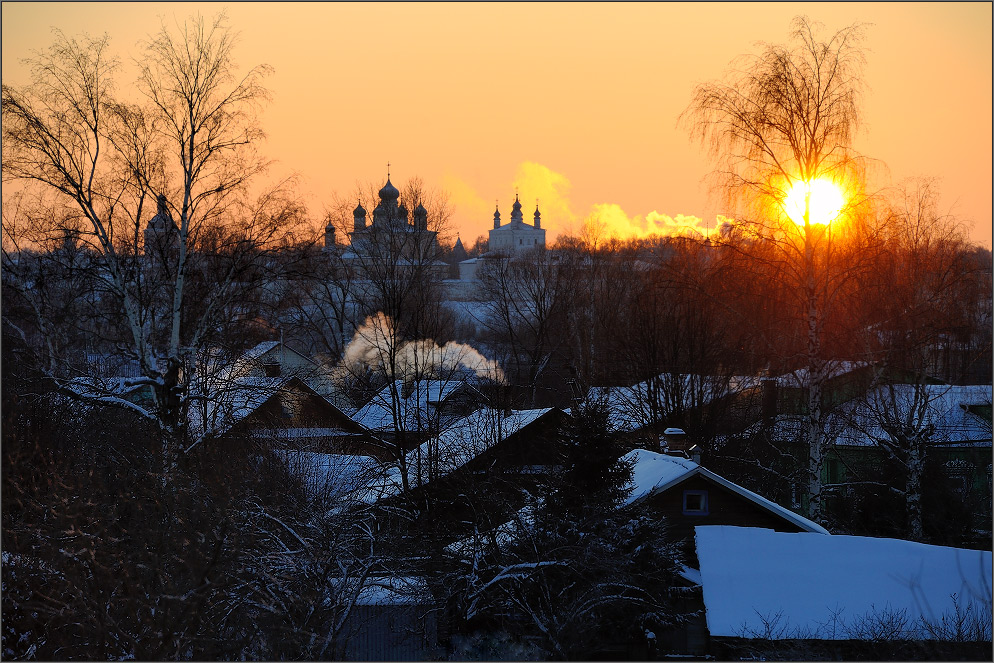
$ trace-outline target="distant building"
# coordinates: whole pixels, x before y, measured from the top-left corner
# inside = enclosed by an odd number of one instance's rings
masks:
[[[173,220],[169,212],[165,195],[161,194],[157,198],[157,213],[149,221],[144,232],[144,256],[163,259],[179,249],[179,229]]]
[[[459,263],[459,280],[465,282],[474,281],[477,277],[477,270],[487,260],[498,256],[513,257],[538,248],[546,248],[546,230],[541,227],[541,214],[537,204],[533,217],[533,224],[528,224],[523,221],[522,207],[517,195],[512,207],[511,220],[502,226],[499,208],[495,209],[493,220],[493,228],[489,231],[488,252],[476,258],[470,258]],[[458,299],[468,296],[463,292],[466,288],[459,288],[454,285],[450,288]]]
[[[495,209],[493,229],[489,231],[489,251],[493,253],[500,253],[510,255],[545,246],[546,230],[541,228],[541,216],[537,204],[534,214],[534,225],[524,224],[521,205],[517,195],[511,211],[511,221],[501,226],[499,209]]]
[[[372,223],[367,226],[367,212],[360,203],[353,212],[354,223],[353,231],[349,233],[352,255],[357,258],[387,259],[398,260],[431,261],[439,251],[437,233],[428,229],[428,212],[421,203],[410,213],[404,203],[400,201],[400,192],[391,182],[388,175],[387,183],[378,192],[379,202],[374,209]],[[335,238],[334,227],[326,229],[325,242],[328,249],[334,246]]]

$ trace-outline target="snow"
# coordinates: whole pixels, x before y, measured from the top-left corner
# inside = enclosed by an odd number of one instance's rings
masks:
[[[191,430],[198,436],[221,435],[257,409],[287,386],[291,379],[286,377],[243,377],[226,383],[222,386],[205,393],[204,384],[198,383],[190,396],[198,401],[189,408],[189,419]]]
[[[928,441],[930,445],[954,446],[990,447],[992,442],[991,422],[967,410],[969,406],[991,405],[992,387],[988,385],[897,385],[875,388],[865,396],[843,404],[836,411],[826,417],[825,431],[835,444],[849,446],[868,446],[889,438],[879,424],[881,411],[893,416],[895,408],[902,419],[913,424],[917,430],[923,430],[928,426],[935,427]],[[782,442],[801,441],[805,439],[808,421],[801,415],[778,415],[769,431],[771,437]],[[924,390],[927,405],[922,416],[911,416],[915,389]],[[765,423],[757,423],[744,431],[743,435],[756,435]],[[891,402],[890,389],[895,397]]]
[[[428,428],[430,422],[436,422],[438,417],[436,408],[456,391],[467,384],[464,380],[419,380],[412,385],[410,393],[406,398],[402,395],[406,393],[403,380],[397,380],[392,389],[402,396],[397,402],[397,417],[402,428],[409,431],[419,431]],[[371,430],[392,430],[394,426],[394,405],[390,385],[384,388],[356,413],[354,420]]]
[[[825,362],[824,371],[824,379],[828,380],[836,378],[868,366],[866,362],[856,362],[840,360],[829,360]],[[775,378],[778,386],[783,387],[806,388],[811,381],[808,368],[802,368]]]
[[[551,408],[511,411],[508,415],[492,409],[478,410],[448,427],[435,439],[429,440],[406,454],[406,463],[411,481],[415,486],[427,479],[426,472],[422,472],[422,481],[418,481],[418,468],[432,458],[434,466],[432,475],[439,477],[449,474],[497,444],[513,435],[549,412]],[[400,469],[393,465],[384,479],[372,482],[366,487],[364,501],[374,501],[379,498],[400,493],[403,485]]]
[[[736,376],[726,379],[721,377],[692,374],[670,374],[664,373],[653,379],[657,382],[654,391],[651,379],[628,387],[593,387],[588,391],[587,399],[591,401],[603,401],[609,409],[611,424],[615,429],[625,431],[636,430],[654,423],[650,405],[654,397],[658,401],[657,416],[672,405],[667,401],[667,392],[671,392],[669,398],[681,398],[683,408],[691,408],[758,385],[758,378]]]
[[[280,341],[266,341],[260,343],[244,352],[241,359],[248,360],[257,359],[280,345]]]
[[[915,385],[899,384],[888,387],[879,387],[868,394],[864,404],[861,399],[845,405],[838,416],[843,421],[837,426],[842,429],[838,439],[839,444],[859,445],[872,444],[875,439],[889,439],[879,423],[879,412],[894,414],[895,409],[901,420],[911,422],[920,430],[933,425],[932,443],[956,444],[975,443],[991,444],[991,422],[968,411],[967,406],[990,405],[992,400],[992,387],[988,385]],[[927,405],[922,416],[910,416],[914,409],[916,390]]]
[[[726,479],[691,460],[641,449],[637,449],[627,454],[622,458],[623,462],[632,463],[632,481],[630,485],[632,489],[626,500],[626,504],[631,504],[652,494],[661,492],[695,475],[701,475],[809,532],[828,534],[827,530],[813,521],[803,517],[784,507]]]
[[[626,500],[626,504],[630,504],[649,495],[658,487],[660,490],[695,474],[699,467],[699,464],[687,459],[657,453],[641,449],[637,449],[627,454],[622,458],[622,463],[634,462],[632,473],[632,490]]]
[[[278,455],[284,460],[291,472],[302,478],[307,489],[314,494],[327,490],[331,493],[328,497],[338,497],[361,488],[374,476],[382,471],[380,463],[374,458],[365,456],[298,451],[277,451]]]
[[[962,608],[970,603],[990,618],[992,552],[936,546],[901,540],[851,536],[817,536],[807,533],[784,533],[765,529],[724,526],[697,526],[696,539],[708,628],[712,636],[841,639],[867,637],[857,630],[869,615],[892,614],[903,610],[910,629],[924,619],[934,622],[954,612],[953,593]],[[920,633],[910,630],[903,633],[907,637],[920,637]]]

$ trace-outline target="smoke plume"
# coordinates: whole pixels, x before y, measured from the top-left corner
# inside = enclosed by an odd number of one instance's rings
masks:
[[[392,320],[381,312],[367,318],[356,331],[352,340],[345,349],[341,368],[353,375],[368,370],[390,374],[391,359],[397,372],[393,377],[403,379],[445,378],[460,370],[468,370],[483,378],[504,382],[505,376],[497,362],[488,359],[471,346],[451,341],[441,346],[431,339],[408,341],[398,339]]]

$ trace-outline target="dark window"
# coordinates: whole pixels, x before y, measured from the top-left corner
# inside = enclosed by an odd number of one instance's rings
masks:
[[[708,515],[709,511],[708,498],[708,490],[687,490],[683,492],[683,515]]]

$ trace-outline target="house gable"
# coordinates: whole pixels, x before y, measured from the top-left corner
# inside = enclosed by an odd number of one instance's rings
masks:
[[[307,446],[325,452],[378,456],[382,449],[372,443],[367,430],[297,378],[290,378],[236,423],[225,436],[230,437],[250,437],[256,439],[268,439],[286,446],[300,447]]]
[[[785,532],[798,532],[809,531],[795,522],[709,477],[700,473],[694,473],[660,491],[655,492],[643,500],[643,507],[655,516],[663,518],[670,534],[674,539],[685,540],[693,538],[694,527],[701,525],[732,525],[748,527],[758,527]]]

